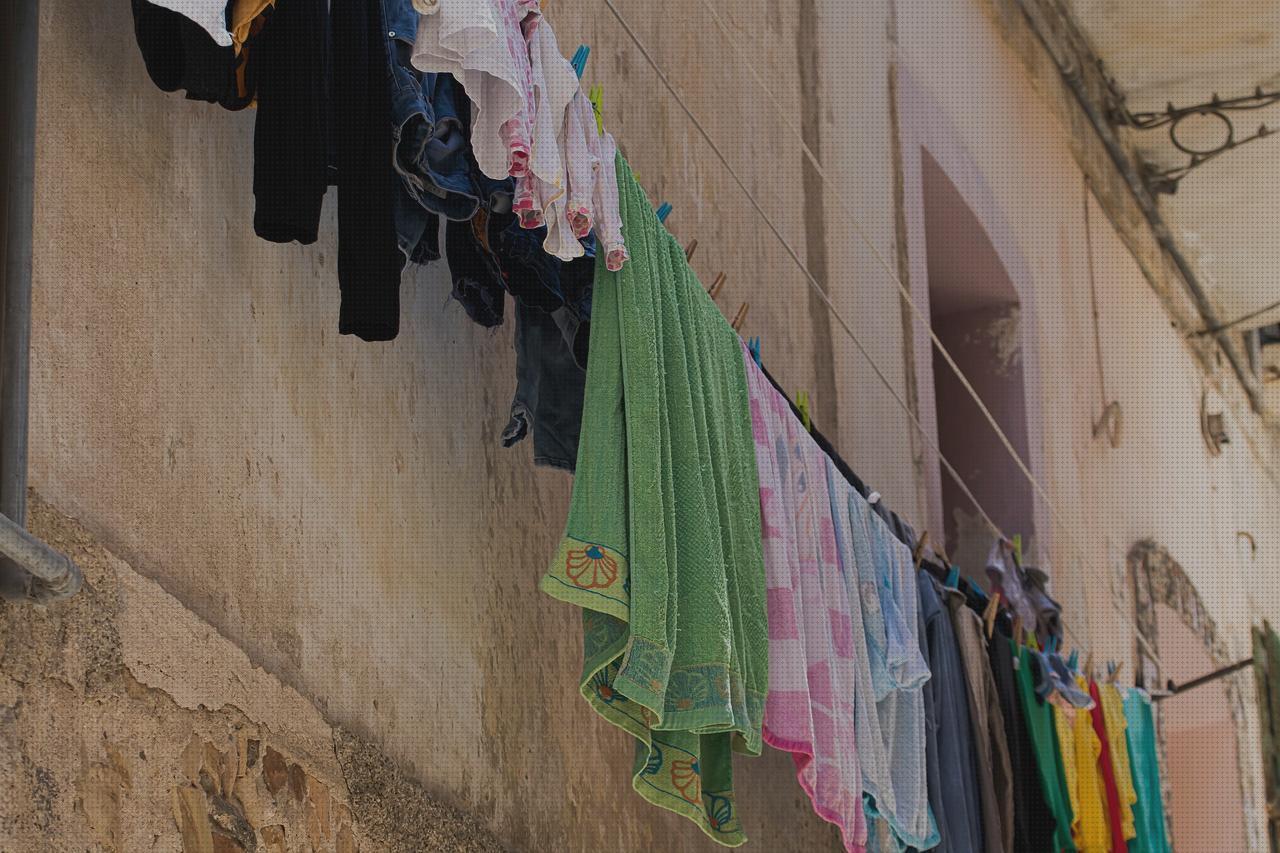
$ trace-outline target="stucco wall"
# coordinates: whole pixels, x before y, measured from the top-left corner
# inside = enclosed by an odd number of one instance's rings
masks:
[[[0,809],[0,849],[7,851],[183,851],[187,853],[344,853],[444,851],[502,851],[503,847],[481,821],[431,798],[372,744],[327,722],[310,702],[249,661],[243,652],[101,544],[88,531],[32,495],[29,523],[35,532],[71,556],[85,571],[85,587],[77,597],[40,609],[0,602]]]
[[[91,4],[44,0],[42,12],[32,395],[32,482],[42,494],[320,710],[323,717],[377,744],[436,795],[477,815],[505,844],[532,849],[709,849],[684,822],[643,804],[629,789],[630,744],[577,697],[580,629],[576,613],[539,595],[534,585],[563,527],[569,479],[532,468],[526,446],[504,451],[498,443],[515,380],[510,327],[487,334],[450,303],[443,264],[406,276],[401,338],[376,346],[336,336],[336,242],[331,208],[318,244],[306,248],[266,244],[251,235],[251,113],[227,114],[154,90],[136,53],[125,0]],[[1037,91],[990,10],[976,0],[859,3],[856,16],[837,0],[713,3],[732,33],[723,39],[703,3],[619,4],[796,253],[812,267],[867,350],[933,429],[931,358],[922,326],[904,319],[898,294],[857,230],[903,275],[928,316],[917,148],[925,144],[983,222],[1020,294],[1031,462],[1065,524],[1037,500],[1035,529],[1075,635],[1106,656],[1128,660],[1133,640],[1122,579],[1127,546],[1148,536],[1169,547],[1195,581],[1233,650],[1245,651],[1250,620],[1280,614],[1280,586],[1265,581],[1280,552],[1280,500],[1260,461],[1277,468],[1275,441],[1248,410],[1225,369],[1208,378],[1101,210],[1092,217],[1108,390],[1125,408],[1123,445],[1115,450],[1089,436],[1098,405],[1083,241],[1083,185],[1070,124]],[[692,264],[706,282],[725,270],[724,312],[751,303],[744,334],[763,336],[765,362],[790,390],[809,390],[819,421],[858,470],[919,527],[938,525],[936,464],[856,349],[811,296],[806,281],[599,2],[556,0],[549,11],[563,49],[592,44],[587,78],[605,85],[605,117],[653,199],[675,205],[668,225],[682,241],[700,240]],[[784,755],[738,762],[743,822],[756,850],[834,849],[835,836],[810,810]],[[1233,444],[1212,458],[1199,438],[1198,411],[1203,388],[1226,405]],[[819,154],[829,183],[805,167],[797,133]],[[1258,552],[1244,563],[1235,531],[1252,533]],[[767,81],[767,95],[741,63],[745,57]]]

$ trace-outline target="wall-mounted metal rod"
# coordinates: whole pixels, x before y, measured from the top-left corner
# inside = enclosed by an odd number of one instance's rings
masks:
[[[1172,681],[1167,682],[1167,694],[1157,695],[1153,693],[1153,698],[1163,699],[1178,695],[1231,674],[1252,664],[1254,658],[1250,657],[1204,675],[1182,684],[1176,684]]]

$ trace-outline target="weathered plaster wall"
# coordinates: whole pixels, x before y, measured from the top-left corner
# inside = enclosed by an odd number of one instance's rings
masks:
[[[541,595],[534,586],[563,528],[570,481],[531,466],[528,448],[498,445],[515,380],[510,326],[491,334],[474,327],[450,301],[443,263],[405,277],[402,333],[392,344],[372,345],[338,337],[333,210],[316,246],[267,245],[251,234],[252,113],[229,114],[158,92],[143,73],[124,0],[89,5],[47,0],[42,11],[32,408],[32,481],[46,496],[247,653],[250,659],[314,702],[326,718],[376,743],[434,792],[481,817],[505,843],[528,849],[710,849],[712,843],[630,791],[631,745],[624,734],[601,723],[577,694],[581,631],[578,613]],[[813,314],[802,279],[633,49],[599,4],[564,0],[549,10],[564,48],[592,44],[589,80],[605,84],[605,116],[652,197],[675,204],[670,226],[683,242],[700,239],[693,265],[708,283],[719,269],[729,274],[720,302],[727,314],[750,301],[746,333],[763,335],[769,364],[791,388],[807,388],[822,407],[835,406],[838,389],[822,383],[813,354],[828,320]],[[675,1],[623,7],[715,137],[802,256],[807,254],[800,153],[768,111],[703,12]],[[835,835],[809,808],[786,756],[740,762],[741,808],[748,833],[761,849],[832,846]],[[757,2],[725,16],[768,64],[770,86],[784,104],[800,101],[796,4]],[[901,351],[893,326],[884,346]],[[822,109],[821,127],[839,117]],[[850,421],[849,434],[871,436]]]
[[[333,210],[315,247],[273,246],[251,235],[251,113],[229,115],[155,91],[136,56],[125,2],[42,2],[32,408],[32,481],[43,495],[273,676],[308,699],[323,725],[341,725],[380,750],[439,799],[474,815],[506,845],[526,849],[711,850],[684,822],[643,804],[629,789],[630,745],[577,697],[580,627],[576,613],[539,595],[534,584],[561,531],[570,488],[565,476],[532,469],[527,449],[498,446],[514,378],[509,328],[485,334],[450,303],[443,265],[405,277],[402,335],[394,344],[372,345],[337,337]],[[1129,544],[1149,536],[1167,546],[1188,570],[1232,651],[1247,652],[1250,620],[1280,616],[1280,592],[1265,574],[1280,552],[1275,439],[1250,412],[1231,376],[1186,343],[1168,319],[1189,311],[1130,203],[1091,213],[1108,392],[1124,405],[1123,445],[1113,450],[1089,434],[1100,407],[1084,253],[1082,161],[1109,203],[1119,191],[1089,131],[1025,61],[1038,47],[998,9],[967,0],[860,3],[857,16],[840,0],[755,1],[717,9],[726,37],[704,3],[619,4],[678,90],[888,379],[935,429],[929,344],[880,264],[897,268],[927,318],[929,274],[922,222],[919,146],[927,147],[979,217],[1020,294],[1031,464],[1062,517],[1035,502],[1037,539],[1077,640],[1127,661],[1134,641],[1122,567]],[[605,84],[605,117],[653,199],[676,206],[668,225],[682,241],[700,240],[692,265],[706,281],[725,270],[724,312],[751,303],[744,333],[763,336],[765,361],[787,388],[812,393],[818,422],[869,481],[919,526],[939,528],[936,462],[782,247],[599,3],[558,0],[549,9],[564,49],[591,43],[590,80]],[[743,820],[756,850],[835,849],[835,834],[812,814],[784,755],[739,762]],[[1197,417],[1203,391],[1226,408],[1233,443],[1217,458],[1203,449]],[[199,682],[177,676],[164,690],[199,692]],[[805,165],[800,138],[820,157],[821,170]],[[1237,529],[1253,534],[1257,553],[1241,551]],[[316,777],[335,791],[333,767]]]
[[[85,571],[86,587],[79,596],[43,610],[0,603],[0,810],[0,849],[8,851],[185,851],[189,853],[355,853],[359,851],[504,850],[479,822],[430,798],[372,745],[327,723],[310,702],[249,661],[242,651],[99,543],[83,527],[32,496],[31,529],[74,558]]]

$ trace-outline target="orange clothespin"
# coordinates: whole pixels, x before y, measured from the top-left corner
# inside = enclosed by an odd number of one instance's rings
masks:
[[[749,308],[749,302],[743,302],[732,322],[731,325],[735,332],[740,332],[748,312]]]
[[[694,237],[685,249],[686,261],[688,262],[692,257],[698,246],[698,239]]]
[[[990,597],[982,618],[986,635],[989,640],[993,636],[996,618],[998,614],[1000,598],[1000,594],[996,591]]]
[[[717,297],[725,282],[727,277],[724,272],[719,272],[708,290],[708,294],[713,300]]]

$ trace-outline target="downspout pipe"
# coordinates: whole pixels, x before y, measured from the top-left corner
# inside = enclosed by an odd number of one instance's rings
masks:
[[[0,3],[0,140],[4,198],[0,210],[0,257],[3,280],[0,284],[0,556],[0,594],[9,599],[48,600],[74,594],[82,585],[82,575],[75,563],[25,530],[28,458],[27,453],[33,241],[34,190],[39,12],[39,0],[22,0]]]

